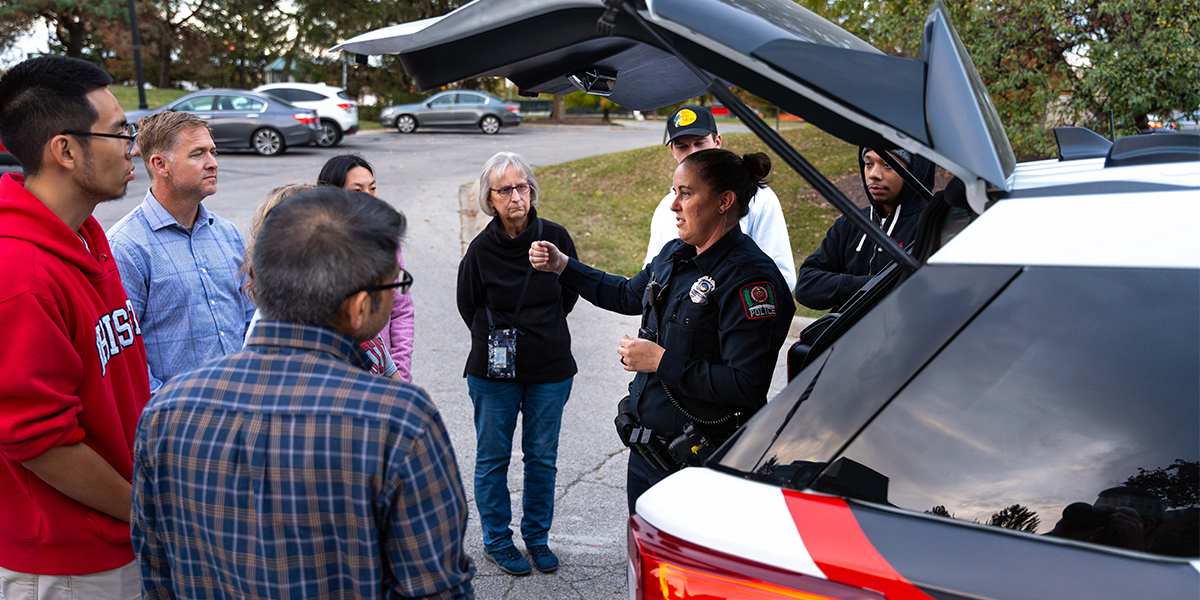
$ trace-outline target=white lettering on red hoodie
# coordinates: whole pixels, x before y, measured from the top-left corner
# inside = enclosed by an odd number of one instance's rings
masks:
[[[114,569],[134,561],[128,524],[68,498],[21,465],[55,447],[83,442],[95,451],[128,481],[133,477],[131,453],[138,417],[150,397],[146,361],[139,323],[125,292],[103,229],[91,216],[77,234],[25,188],[23,178],[8,173],[0,179],[0,319],[4,326],[5,339],[0,351],[0,566],[14,571],[50,575],[83,575]]]

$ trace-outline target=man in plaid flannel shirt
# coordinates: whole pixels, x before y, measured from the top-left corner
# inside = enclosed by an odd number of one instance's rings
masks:
[[[141,568],[145,598],[473,598],[474,566],[462,547],[468,508],[450,439],[438,411],[423,389],[369,373],[371,362],[358,344],[376,335],[387,320],[395,293],[406,293],[412,278],[400,272],[395,255],[405,218],[383,202],[363,193],[325,187],[299,193],[273,210],[259,231],[253,257],[257,300],[265,318],[253,327],[245,350],[218,359],[168,382],[147,406],[139,424],[134,450],[133,545]]]

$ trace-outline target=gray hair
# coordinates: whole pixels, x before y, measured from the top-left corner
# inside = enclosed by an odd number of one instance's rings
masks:
[[[478,203],[482,212],[488,216],[495,217],[497,213],[488,203],[489,196],[493,181],[502,176],[509,167],[516,167],[529,184],[531,188],[530,195],[530,207],[537,207],[539,187],[531,166],[516,153],[502,151],[491,157],[485,164],[481,173],[479,181]]]
[[[323,186],[298,193],[283,201],[268,213],[255,237],[252,264],[255,275],[255,299],[265,318],[309,325],[326,326],[333,324],[340,306],[346,298],[368,286],[380,284],[395,274],[399,242],[406,228],[406,218],[385,202],[365,193]]]

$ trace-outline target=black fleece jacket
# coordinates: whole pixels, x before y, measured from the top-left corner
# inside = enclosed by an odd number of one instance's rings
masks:
[[[457,289],[457,305],[461,316],[471,331],[472,344],[464,373],[487,380],[488,342],[489,328],[485,306],[491,308],[497,328],[516,327],[519,331],[516,345],[515,378],[498,380],[526,383],[556,383],[576,375],[577,367],[571,352],[571,340],[566,318],[578,299],[578,294],[560,286],[555,273],[532,272],[519,317],[513,318],[529,264],[529,247],[537,239],[536,209],[531,209],[529,225],[515,239],[506,235],[498,216],[472,241],[459,266]],[[564,227],[543,219],[541,240],[550,241],[569,257],[578,257],[573,242]]]
[[[867,282],[891,263],[892,259],[842,215],[832,225],[817,251],[804,260],[799,269],[794,296],[800,304],[816,310],[837,310]],[[926,204],[925,199],[906,184],[899,195],[899,215],[883,219],[877,203],[859,210],[884,231],[891,230],[890,236],[907,249],[913,240],[918,220]],[[931,190],[934,183],[935,170],[933,163],[918,155],[914,155],[909,170]],[[860,176],[865,190],[867,186],[863,172],[862,151],[859,155]]]

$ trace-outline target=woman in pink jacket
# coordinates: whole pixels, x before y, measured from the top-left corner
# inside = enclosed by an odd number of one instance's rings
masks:
[[[381,334],[397,367],[397,375],[405,382],[412,382],[411,366],[414,332],[414,305],[410,294],[396,294],[395,302],[388,322]],[[375,180],[372,165],[358,154],[342,154],[330,158],[322,168],[318,177],[317,185],[329,185],[346,189],[365,192],[377,197]],[[396,256],[401,268],[404,268],[404,262],[399,248]]]

